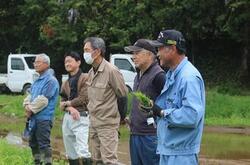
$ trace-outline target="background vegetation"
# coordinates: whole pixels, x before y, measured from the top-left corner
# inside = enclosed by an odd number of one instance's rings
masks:
[[[84,39],[89,36],[98,36],[104,38],[107,44],[107,59],[110,53],[122,53],[124,46],[134,43],[139,38],[144,38],[155,39],[160,31],[164,29],[174,28],[183,32],[187,40],[188,52],[188,57],[201,71],[208,85],[223,84],[226,82],[232,82],[238,85],[249,85],[249,50],[250,0],[154,0],[118,0],[114,1],[110,0],[46,0],[0,0],[0,72],[6,71],[6,60],[9,53],[33,53],[46,52],[52,59],[52,66],[56,71],[58,78],[64,71],[62,58],[65,51],[70,50],[75,50],[82,54],[82,43]],[[82,65],[85,72],[89,69],[87,65]],[[72,16],[69,11],[74,11]]]
[[[0,139],[0,165],[33,165],[32,155],[30,150],[31,149],[26,146],[19,146],[8,144],[5,139]],[[53,164],[56,165],[66,165],[67,163],[65,161],[61,160],[53,160]]]
[[[20,147],[19,147],[12,145],[8,144],[5,140],[1,139],[0,140],[0,164],[3,165],[10,164],[8,165],[13,165],[22,164],[31,165],[33,161],[32,160],[31,152],[30,152],[29,148],[25,147],[26,148]]]

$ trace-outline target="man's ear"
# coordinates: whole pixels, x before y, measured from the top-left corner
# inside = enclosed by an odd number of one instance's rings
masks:
[[[80,67],[81,63],[81,60],[78,60],[77,62],[79,65]]]
[[[101,50],[100,49],[96,49],[95,52],[96,54],[102,56],[101,54]]]

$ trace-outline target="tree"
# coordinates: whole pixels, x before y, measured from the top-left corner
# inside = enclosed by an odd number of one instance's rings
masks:
[[[233,40],[235,40],[240,43],[241,46],[242,44],[240,55],[241,53],[241,65],[239,68],[240,74],[240,78],[241,78],[249,80],[249,75],[250,69],[249,64],[250,66],[249,55],[250,55],[249,50],[249,43],[250,29],[249,31],[250,23],[250,10],[249,12],[250,6],[250,1],[248,0],[227,0],[229,1],[225,1],[227,9],[227,12],[223,15],[222,16],[224,19],[224,24],[221,25],[222,30],[226,32],[231,36]]]
[[[21,34],[23,33],[22,32],[19,28],[18,18],[17,16],[20,11],[19,12],[18,6],[23,4],[25,2],[21,0],[17,2],[13,1],[6,0],[2,0],[1,2],[0,0],[0,25],[1,23],[0,30],[0,48],[1,46],[0,53],[0,71],[2,72],[6,72],[6,69],[7,57],[9,53],[14,53],[18,47],[21,41],[20,33]]]
[[[70,50],[74,50],[82,53],[83,40],[87,37],[92,36],[102,37],[106,41],[107,51],[106,55],[108,59],[110,53],[122,53],[124,46],[132,44],[139,38],[155,39],[160,31],[164,29],[176,29],[183,32],[190,48],[188,51],[188,55],[193,63],[198,66],[204,74],[205,78],[210,81],[223,81],[228,79],[224,77],[238,79],[234,74],[235,70],[238,70],[242,76],[248,77],[250,69],[249,64],[249,20],[250,15],[249,10],[249,0],[174,0],[118,0],[114,1],[110,0],[105,0],[101,1],[95,0],[90,1],[86,0],[23,0],[18,1],[10,0],[2,0],[0,4],[0,43],[2,48],[0,53],[5,56],[0,56],[2,64],[3,62],[2,57],[6,58],[9,52],[16,53],[23,53],[21,52],[34,53],[45,52],[51,57],[53,66],[58,74],[63,73],[63,56],[66,51]],[[242,50],[240,64],[235,54],[238,49]],[[88,65],[83,65],[83,70],[87,71],[89,67]],[[242,45],[234,49],[231,45]]]

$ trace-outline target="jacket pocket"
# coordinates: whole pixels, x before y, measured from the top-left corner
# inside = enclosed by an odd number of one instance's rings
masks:
[[[171,96],[173,97],[168,97],[166,101],[166,107],[169,108],[179,108],[180,106],[179,98],[176,96]]]
[[[180,103],[179,99],[180,100],[176,95],[173,99],[173,107],[176,108],[180,108],[181,103]]]
[[[92,88],[94,94],[94,98],[96,98],[96,100],[103,101],[105,97],[104,98],[106,87],[106,85],[101,83],[96,83]]]

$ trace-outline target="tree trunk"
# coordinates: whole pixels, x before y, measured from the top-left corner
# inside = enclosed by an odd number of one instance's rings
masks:
[[[241,76],[248,76],[248,48],[245,46],[243,49],[243,51],[241,61]]]
[[[249,75],[249,64],[250,64],[248,60],[249,54],[249,40],[248,36],[249,32],[249,28],[248,27],[249,23],[245,23],[244,28],[244,34],[246,34],[242,37],[244,37],[243,44],[244,45],[243,48],[242,56],[241,61],[241,67],[240,74],[241,72],[240,77],[242,81],[243,79],[243,83],[247,84],[248,80],[250,80]]]

